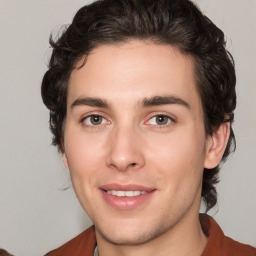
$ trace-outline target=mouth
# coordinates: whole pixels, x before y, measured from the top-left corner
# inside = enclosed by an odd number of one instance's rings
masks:
[[[118,197],[135,197],[149,193],[150,192],[144,191],[125,191],[111,190],[107,190],[106,192],[111,195]]]
[[[146,203],[150,201],[150,200],[153,196],[156,189],[133,184],[129,185],[109,184],[101,187],[100,188],[103,198],[108,205],[116,209],[123,210],[131,210],[141,206],[146,205]]]

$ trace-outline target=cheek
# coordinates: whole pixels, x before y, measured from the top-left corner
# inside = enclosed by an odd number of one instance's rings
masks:
[[[205,154],[205,141],[202,136],[193,134],[189,134],[185,132],[180,135],[180,136],[176,134],[163,136],[151,136],[151,138],[146,139],[144,144],[148,155],[150,156],[146,158],[158,160],[159,163],[165,165],[169,163],[170,167],[176,164],[183,165],[190,165],[193,163],[199,163],[203,162]]]
[[[96,207],[94,200],[90,200],[92,199],[94,194],[97,189],[97,182],[96,177],[98,176],[97,172],[101,169],[99,165],[101,163],[97,148],[98,143],[92,143],[81,136],[71,136],[73,137],[66,136],[65,146],[72,184],[78,199],[80,203],[89,216],[92,216],[92,209]]]
[[[100,143],[91,143],[91,141],[87,139],[83,136],[78,135],[78,133],[72,133],[72,136],[69,136],[68,131],[65,138],[65,150],[73,186],[78,196],[85,193],[90,193],[89,189],[92,187],[87,185],[89,184],[95,187],[95,180],[96,174],[99,169],[99,164],[102,163],[101,159],[99,147]]]
[[[86,136],[86,134],[80,131],[70,132],[67,128],[65,136],[65,149],[68,160],[69,166],[72,171],[79,172],[87,172],[91,170],[90,166],[92,166],[100,161],[97,160],[101,157],[102,147],[101,138],[94,136]]]
[[[202,136],[199,135],[195,132],[187,132],[183,131],[180,135],[176,134],[162,137],[152,138],[146,143],[147,153],[147,160],[149,161],[149,165],[153,166],[153,169],[158,170],[157,178],[162,177],[161,182],[166,183],[171,183],[175,186],[184,186],[185,183],[189,184],[196,184],[200,183],[203,171],[204,162],[205,154],[205,141]]]
[[[199,147],[191,149],[192,145],[196,142],[192,140],[188,143],[185,138],[184,139],[174,140],[172,141],[171,146],[166,142],[166,144],[162,144],[162,149],[156,149],[155,154],[151,154],[151,158],[154,163],[150,162],[154,170],[158,170],[158,172],[154,173],[158,184],[164,194],[163,199],[167,202],[171,202],[165,206],[171,208],[170,212],[175,213],[180,212],[188,206],[193,204],[194,201],[199,202],[201,197],[202,176],[203,170],[204,156],[202,148]]]

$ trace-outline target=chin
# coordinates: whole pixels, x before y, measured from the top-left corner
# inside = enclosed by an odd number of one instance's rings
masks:
[[[138,245],[143,244],[153,239],[151,234],[144,232],[135,232],[128,234],[127,233],[125,234],[122,232],[104,232],[104,233],[99,230],[100,235],[106,240],[111,243],[117,245],[124,245],[122,246],[128,245]]]
[[[110,226],[106,227],[99,227],[95,226],[99,236],[100,236],[105,240],[113,244],[118,245],[140,245],[148,242],[160,236],[165,233],[168,229],[166,225],[166,223],[162,225],[155,225],[155,226],[151,224],[151,226],[139,225],[132,224],[127,221],[127,224]]]

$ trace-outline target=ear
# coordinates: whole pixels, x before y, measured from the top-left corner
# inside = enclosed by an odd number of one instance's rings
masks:
[[[62,161],[64,165],[65,168],[69,170],[69,167],[67,157],[65,152],[63,152],[62,155]]]
[[[62,138],[61,143],[61,147],[60,147],[62,154],[62,161],[64,165],[65,168],[69,170],[68,162],[67,157],[65,151],[64,142]]]
[[[230,122],[221,124],[217,131],[216,131],[212,134],[213,135],[208,137],[207,142],[206,149],[207,147],[205,160],[204,164],[204,168],[211,169],[217,166],[221,160],[225,150],[229,138],[230,132]]]

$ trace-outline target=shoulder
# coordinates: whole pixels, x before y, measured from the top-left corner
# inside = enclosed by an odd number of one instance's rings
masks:
[[[240,243],[228,237],[224,236],[223,240],[222,238],[221,246],[223,249],[224,255],[243,256],[256,256],[256,248],[252,247],[252,246]]]
[[[202,228],[208,237],[208,241],[205,249],[202,255],[203,256],[216,256],[214,255],[223,256],[256,256],[256,248],[252,247],[252,246],[240,243],[224,235],[223,231],[221,229],[214,219],[206,215],[200,215],[200,219],[202,227]]]
[[[92,226],[74,238],[58,248],[46,254],[45,256],[70,256],[70,255],[74,256],[78,256],[82,255],[87,256],[92,256],[93,254],[96,243],[94,226]]]

